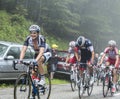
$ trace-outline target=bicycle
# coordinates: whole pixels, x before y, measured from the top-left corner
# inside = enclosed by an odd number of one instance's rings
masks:
[[[71,66],[70,71],[70,82],[72,91],[75,91],[77,85],[78,79],[77,74],[78,72],[76,64],[70,64],[70,68]]]
[[[78,66],[79,70],[78,68],[78,74],[77,72],[78,78],[78,85],[77,83],[78,87],[78,91],[79,97],[81,99],[83,95],[87,88],[87,92],[88,96],[90,96],[92,92],[93,88],[93,84],[90,84],[91,76],[90,77],[88,67],[86,63],[80,63]],[[82,69],[83,73],[81,75],[81,71]]]
[[[111,65],[112,66],[107,66],[105,69],[105,71],[103,79],[103,96],[106,97],[108,93],[109,89],[112,97],[114,93],[113,94],[112,89],[113,84],[112,79],[113,78],[112,75],[112,69],[115,68]]]
[[[101,66],[97,66],[96,71],[96,78],[97,86],[99,86],[100,80],[102,83],[103,79],[103,78],[105,66],[103,63]]]
[[[48,73],[45,73],[45,80],[46,84],[44,85],[38,85],[36,82],[36,80],[32,79],[31,75],[32,77],[32,74],[31,73],[34,66],[33,66],[32,62],[23,62],[22,61],[21,66],[22,64],[27,67],[27,70],[23,73],[20,74],[17,79],[14,86],[14,99],[30,99],[32,96],[32,99],[49,99],[51,92],[51,81],[49,76]],[[13,66],[15,70],[17,70],[16,65],[17,64],[19,63],[15,61],[13,61],[14,65],[15,66]],[[37,74],[39,73],[37,72],[36,72]]]

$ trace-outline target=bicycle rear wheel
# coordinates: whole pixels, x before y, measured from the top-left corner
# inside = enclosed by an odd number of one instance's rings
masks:
[[[106,75],[103,79],[103,96],[106,97],[108,93],[109,87],[109,77]]]
[[[51,90],[51,82],[49,74],[45,74],[45,80],[46,84],[44,86],[38,85],[38,90],[39,94],[38,94],[40,98],[41,99],[49,99],[50,98]]]
[[[14,99],[30,99],[31,87],[31,82],[29,76],[25,73],[24,73],[20,75],[19,76],[15,83],[14,90]]]

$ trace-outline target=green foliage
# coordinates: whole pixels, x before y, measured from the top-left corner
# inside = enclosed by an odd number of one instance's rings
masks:
[[[2,40],[9,41],[18,42],[22,42],[25,38],[26,37],[28,32],[27,30],[28,26],[32,23],[29,21],[28,23],[26,20],[23,16],[20,16],[16,14],[17,15],[12,15],[7,13],[4,11],[0,11],[0,39]]]
[[[0,40],[9,41],[21,43],[23,43],[23,42],[25,39],[27,35],[29,35],[28,29],[31,24],[32,24],[34,23],[30,21],[25,19],[24,16],[20,16],[17,14],[12,14],[12,15],[7,13],[4,11],[0,11]],[[43,31],[42,32],[42,36],[43,34],[46,38],[48,44],[52,45],[54,43],[60,45],[64,45],[61,47],[59,46],[59,49],[66,49],[67,44],[66,44],[61,40],[63,39],[58,38],[53,35],[54,36],[50,35],[49,35]]]
[[[62,48],[59,49],[66,49],[67,46],[69,41],[77,38],[77,36],[82,35],[83,35],[91,39],[91,41],[92,41],[96,51],[98,52],[100,51],[106,46],[104,42],[106,42],[111,39],[115,39],[118,43],[119,42],[119,38],[120,30],[119,32],[120,24],[120,10],[119,12],[120,6],[120,0],[0,0],[0,10],[4,10],[10,14],[8,14],[1,12],[0,13],[0,34],[1,32],[0,39],[3,40],[11,40],[19,42],[24,40],[25,36],[28,35],[28,29],[29,25],[33,23],[32,22],[37,24],[41,27],[43,36],[44,35],[46,35],[47,41],[51,46],[52,43],[56,43],[62,45]],[[116,33],[116,35],[113,34]],[[8,35],[9,32],[9,37]]]

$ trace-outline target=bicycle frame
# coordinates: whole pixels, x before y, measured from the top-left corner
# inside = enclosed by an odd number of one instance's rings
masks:
[[[14,99],[17,99],[18,96],[17,91],[19,92],[23,91],[23,92],[27,93],[26,92],[28,93],[27,97],[30,98],[31,92],[31,85],[32,87],[32,95],[35,99],[36,95],[38,99],[40,99],[40,98],[45,96],[46,97],[45,94],[46,90],[48,90],[46,86],[39,85],[34,82],[35,81],[31,76],[31,70],[33,70],[32,66],[33,68],[33,65],[29,62],[30,63],[24,62],[21,64],[25,64],[23,65],[27,66],[27,70],[23,73],[19,75],[18,79],[16,81],[14,88]],[[48,83],[50,84],[48,94],[46,94],[47,95],[47,99],[49,99],[50,94],[51,90],[51,82]],[[16,67],[15,67],[17,63],[14,63],[14,69],[18,70],[17,69]],[[49,82],[50,80],[50,78],[48,77]],[[40,93],[44,94],[41,96]],[[18,86],[19,84],[20,82],[20,86]],[[17,87],[19,87],[18,90],[17,89]],[[38,71],[37,74],[38,76]],[[27,89],[28,86],[28,91]],[[26,97],[25,95],[24,97]]]

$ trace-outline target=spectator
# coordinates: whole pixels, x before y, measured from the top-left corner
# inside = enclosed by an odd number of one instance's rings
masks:
[[[57,56],[57,51],[58,45],[54,44],[52,44],[52,56],[49,60],[48,65],[48,70],[50,74],[50,78],[53,79],[54,77],[55,72],[57,68],[58,59]]]

